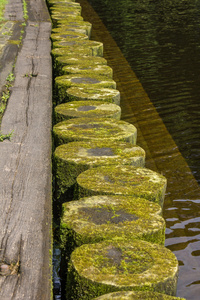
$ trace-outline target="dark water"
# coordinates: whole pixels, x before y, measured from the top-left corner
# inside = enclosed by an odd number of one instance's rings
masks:
[[[94,26],[94,39],[103,41],[105,46],[105,57],[116,75],[115,79],[122,96],[121,104],[122,110],[122,118],[127,121],[136,125],[139,130],[138,144],[142,145],[147,152],[147,166],[164,174],[168,180],[168,187],[165,201],[164,214],[167,226],[166,235],[166,246],[174,252],[178,259],[180,268],[177,296],[184,297],[189,300],[200,300],[200,161],[200,14],[200,1],[187,0],[183,1],[169,0],[152,1],[146,0],[89,0],[91,4],[117,44],[123,54],[122,57],[100,21],[92,17],[93,11],[87,6],[84,20],[91,21]],[[144,92],[131,72],[130,65],[139,79],[148,96]],[[80,0],[81,5],[86,6],[86,0]]]

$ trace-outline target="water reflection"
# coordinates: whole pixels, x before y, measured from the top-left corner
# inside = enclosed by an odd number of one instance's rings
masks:
[[[85,0],[79,0],[84,9],[83,14],[84,18],[93,24],[93,39],[102,41],[104,45],[104,55],[113,70],[117,86],[121,93],[122,118],[127,121],[137,126],[139,135],[138,142],[147,152],[147,161],[146,166],[163,173],[168,178],[168,187],[165,201],[164,214],[167,223],[166,238],[166,246],[172,250],[178,258],[180,267],[178,287],[178,296],[193,300],[199,300],[200,284],[200,215],[199,211],[200,197],[200,139],[200,98],[200,1],[190,0],[179,1],[175,0],[152,1],[144,0],[137,1],[133,0],[89,0],[104,23],[104,25]],[[137,78],[137,76],[145,89],[144,91]],[[105,24],[112,36],[106,31]],[[136,71],[136,77],[132,70]]]

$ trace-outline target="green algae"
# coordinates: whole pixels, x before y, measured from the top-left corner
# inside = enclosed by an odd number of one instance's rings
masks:
[[[74,141],[91,141],[91,140],[95,141],[99,140],[104,141],[120,141],[129,142],[132,144],[136,144],[137,136],[137,130],[134,125],[131,124],[124,121],[119,121],[109,118],[89,119],[91,118],[78,118],[70,120],[64,121],[57,124],[53,127],[53,133],[56,146],[66,143]]]
[[[81,101],[85,100],[94,101],[102,101],[112,103],[116,103],[114,104],[120,105],[120,93],[118,90],[105,88],[96,88],[98,89],[87,87],[72,87],[67,90],[67,97],[66,101]]]
[[[130,291],[119,291],[121,292],[116,292],[100,296],[100,297],[93,299],[94,300],[185,300],[187,299],[171,296],[155,292],[147,291],[136,291],[138,292]]]
[[[112,118],[118,120],[120,120],[121,114],[121,109],[118,105],[110,103],[98,101],[71,101],[73,102],[64,103],[59,105],[55,107],[54,111],[55,119],[55,123],[61,122],[61,121],[79,117],[94,118]]]
[[[67,193],[68,189],[76,183],[76,179],[79,174],[88,169],[92,167],[96,167],[102,165],[117,165],[115,164],[133,165],[139,167],[144,166],[145,160],[145,151],[141,147],[127,143],[120,142],[98,141],[82,141],[80,142],[73,142],[66,144],[60,146],[56,148],[53,158],[54,166],[54,171],[57,189],[57,198],[64,198]]]
[[[168,249],[163,246],[140,240],[130,240],[116,237],[112,241],[107,240],[100,243],[82,245],[73,251],[69,265],[67,283],[67,296],[71,299],[91,299],[107,293],[123,290],[144,291],[148,290],[163,293],[174,296],[176,291],[178,272],[178,262],[174,254]]]
[[[165,177],[153,171],[146,168],[136,168],[133,166],[116,165],[114,166],[103,166],[88,170],[84,172],[77,177],[77,183],[78,185],[75,197],[81,198],[87,196],[103,194],[122,195],[141,197],[146,199],[158,203],[162,207],[163,205],[166,188],[167,181]]]

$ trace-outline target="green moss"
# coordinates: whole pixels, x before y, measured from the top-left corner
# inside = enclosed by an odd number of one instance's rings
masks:
[[[90,56],[94,56],[92,55],[96,53],[94,53],[92,48],[88,47],[78,47],[75,52],[74,54],[73,49],[74,48],[67,47],[63,48],[58,48],[52,49],[51,54],[52,54],[53,62],[55,62],[56,58],[61,56],[65,56],[69,54],[72,55],[77,55]]]
[[[163,205],[167,181],[165,177],[157,173],[146,168],[136,168],[133,166],[127,166],[117,165],[115,166],[103,166],[93,169],[88,170],[78,176],[77,180],[78,186],[77,193],[76,197],[81,198],[87,196],[103,194],[111,194],[133,196],[144,198],[148,200],[153,201],[157,203],[162,207]]]
[[[105,241],[100,243],[83,245],[75,249],[71,256],[67,282],[67,295],[71,299],[91,299],[107,293],[123,290],[146,291],[144,290],[154,291],[171,295],[175,295],[178,275],[178,262],[174,254],[169,250],[163,246],[139,240],[128,240],[120,238],[116,238],[111,241]]]
[[[54,28],[52,29],[52,33],[56,33],[59,34],[61,32],[67,31],[79,33],[84,34],[88,36],[86,29],[80,27],[80,28],[75,27],[71,26],[64,26],[64,29],[63,27],[61,28]]]
[[[56,146],[66,143],[74,141],[91,141],[91,140],[95,141],[99,140],[104,141],[122,141],[129,142],[136,145],[137,133],[137,129],[133,125],[128,123],[124,121],[117,121],[113,119],[103,118],[96,119],[96,120],[88,118],[76,118],[78,119],[69,120],[61,122],[57,124],[53,128],[53,132]]]
[[[103,55],[103,44],[100,42],[93,41],[89,40],[81,40],[71,39],[71,41],[58,41],[53,43],[53,48],[63,48],[68,51],[65,52],[73,51],[74,53],[75,54],[80,52],[80,50],[83,50],[88,48],[92,50],[89,51],[88,49],[88,53],[92,53],[92,56],[98,56],[102,57]]]
[[[86,75],[89,74],[90,76],[91,72],[95,75],[105,76],[110,79],[114,78],[113,77],[113,70],[109,66],[103,65],[97,66],[85,65],[80,63],[79,65],[75,66],[67,66],[63,67],[62,72],[67,75],[70,74],[82,74]]]
[[[91,56],[85,56],[77,54],[77,55],[73,53],[70,53],[64,56],[58,56],[56,59],[55,57],[54,68],[56,75],[56,76],[63,75],[64,75],[63,71],[63,67],[66,66],[76,66],[80,64],[80,62],[84,65],[88,67],[89,66],[102,65],[106,65],[107,63],[107,62],[103,57]]]
[[[59,6],[57,5],[61,6],[60,5],[62,6],[63,5],[67,7],[73,7],[75,8],[80,7],[80,4],[70,0],[58,0],[60,1],[56,0],[48,0],[47,3],[49,7],[54,6]]]
[[[96,89],[91,87],[72,87],[67,90],[67,97],[66,101],[81,101],[86,100],[99,101],[103,101],[117,104],[118,106],[120,103],[120,94],[118,90],[105,88],[100,88]]]
[[[61,222],[61,232],[62,248],[66,250],[69,256],[74,249],[69,247],[69,245],[78,246],[85,244],[99,242],[103,240],[110,240],[116,237],[125,237],[131,239],[140,239],[164,245],[165,237],[165,222],[163,218],[157,214],[161,213],[161,209],[159,205],[141,198],[128,197],[122,196],[95,196],[88,198],[84,198],[78,201],[73,201],[63,204],[63,214]]]
[[[57,25],[58,28],[63,28],[63,30],[65,26],[70,26],[78,28],[82,28],[86,29],[87,34],[90,38],[91,34],[92,24],[88,22],[84,21],[75,20],[77,21],[75,21],[69,18],[66,19],[58,20]]]
[[[122,291],[113,293],[103,295],[92,300],[185,300],[187,299],[171,296],[155,292],[147,291],[136,291],[138,292],[130,291]]]
[[[49,10],[51,14],[55,13],[70,12],[72,12],[70,11],[77,13],[75,14],[81,15],[82,8],[79,3],[69,3],[67,4],[66,2],[60,3],[62,2],[55,4],[51,6],[50,6]]]
[[[66,144],[57,147],[54,153],[54,173],[56,177],[57,197],[59,198],[66,195],[68,190],[71,186],[75,184],[77,176],[82,172],[92,167],[96,167],[102,165],[114,165],[119,164],[139,166],[144,166],[145,158],[145,151],[138,146],[132,145],[129,143],[102,141],[88,141],[84,142],[73,142]]]
[[[72,14],[68,13],[68,15],[61,15],[57,14],[51,15],[52,23],[53,23],[53,27],[58,27],[56,26],[60,23],[58,22],[65,21],[67,18],[68,22],[70,21],[77,22],[77,21],[79,22],[83,21],[83,17],[82,17],[79,15],[74,14],[74,15],[71,13]]]
[[[121,109],[118,105],[105,102],[97,101],[74,101],[62,104],[61,104],[55,107],[55,121],[56,123],[73,118],[81,117],[94,118],[112,118],[118,120],[120,120],[121,114]]]
[[[89,72],[85,74],[75,74],[59,76],[55,78],[55,96],[57,104],[64,102],[66,102],[65,100],[67,97],[67,89],[74,86],[75,87],[80,87],[107,88],[116,88],[116,83],[114,80],[110,79],[105,76],[102,76],[98,74],[93,74],[91,70],[90,74]]]
[[[84,40],[88,40],[88,36],[86,34],[78,33],[71,31],[61,31],[63,32],[56,33],[52,33],[51,35],[51,39],[54,43],[54,41],[68,40],[75,39]]]

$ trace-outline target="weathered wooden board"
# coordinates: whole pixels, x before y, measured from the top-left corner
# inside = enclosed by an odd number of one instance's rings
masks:
[[[6,140],[0,143],[0,264],[6,263],[9,267],[9,276],[0,276],[0,300],[23,299],[51,299],[51,200],[51,136],[52,76],[50,50],[51,46],[49,38],[51,30],[51,23],[44,16],[48,15],[46,10],[45,14],[37,13],[42,8],[46,9],[42,0],[35,3],[30,2],[30,9],[35,17],[29,19],[26,29],[26,34],[21,51],[18,54],[15,69],[16,78],[12,93],[8,103],[7,109],[2,121],[1,132],[6,133],[13,131],[13,136],[10,141]]]

